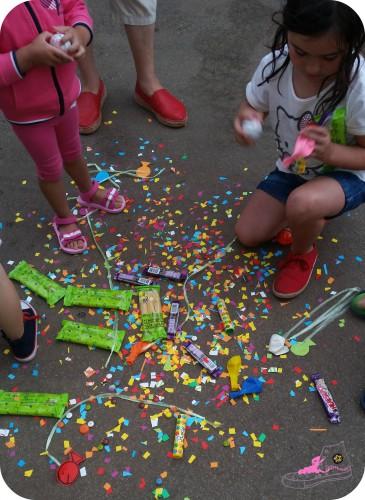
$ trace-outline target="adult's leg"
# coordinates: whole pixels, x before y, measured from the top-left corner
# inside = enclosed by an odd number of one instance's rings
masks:
[[[97,69],[94,55],[92,45],[91,45],[86,48],[85,54],[78,60],[78,64],[80,75],[81,82],[82,86],[82,92],[91,92],[97,94],[99,87],[100,81],[100,77],[99,73]]]
[[[162,88],[162,86],[155,72],[154,43],[155,24],[149,25],[125,25],[125,28],[133,57],[136,71],[136,77],[142,91],[148,95],[152,95],[156,91]]]
[[[272,239],[285,225],[285,205],[264,191],[257,189],[249,198],[247,204],[243,210],[236,224],[235,229],[236,234],[240,242],[244,245],[250,247],[256,246]]]

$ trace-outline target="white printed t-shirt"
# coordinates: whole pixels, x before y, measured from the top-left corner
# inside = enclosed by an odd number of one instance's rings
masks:
[[[323,90],[320,95],[306,98],[297,98],[293,85],[293,67],[290,61],[279,82],[280,94],[278,90],[278,82],[281,72],[267,83],[258,86],[271,71],[272,54],[270,52],[262,59],[246,89],[246,98],[249,104],[258,111],[269,113],[269,119],[275,135],[279,157],[276,163],[277,168],[282,171],[297,174],[306,179],[312,178],[322,172],[323,163],[313,158],[306,159],[305,170],[298,171],[298,165],[293,164],[288,169],[282,164],[282,159],[292,154],[298,134],[308,122],[308,117],[313,118],[315,107],[318,101],[328,88]],[[361,136],[365,135],[365,65],[364,60],[361,56],[358,73],[350,85],[345,97],[337,107],[346,107],[346,143],[350,145],[355,143],[354,135]],[[336,170],[343,170],[357,175],[361,180],[365,181],[365,170],[352,170],[336,167]],[[277,60],[277,68],[281,66],[287,55],[287,51]],[[330,128],[330,119],[322,125]],[[269,62],[269,66],[262,72]]]

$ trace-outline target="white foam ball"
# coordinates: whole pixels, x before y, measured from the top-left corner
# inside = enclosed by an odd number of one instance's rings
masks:
[[[251,119],[253,120],[244,120],[242,123],[242,130],[244,134],[253,140],[255,140],[259,139],[263,131],[262,125],[260,121],[255,119]]]
[[[62,33],[57,33],[51,36],[50,43],[51,45],[57,48],[59,48],[67,52],[68,50],[71,46],[71,42],[69,41],[62,43],[62,38],[63,40],[64,34]]]

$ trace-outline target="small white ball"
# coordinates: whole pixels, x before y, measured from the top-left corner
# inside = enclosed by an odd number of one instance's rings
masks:
[[[242,123],[242,130],[244,134],[253,140],[255,140],[259,139],[263,131],[262,125],[260,121],[255,119],[251,119],[253,120],[244,120]]]
[[[69,41],[62,43],[62,38],[63,40],[64,34],[62,33],[57,33],[53,35],[52,36],[50,40],[50,44],[55,47],[58,48],[62,49],[63,51],[67,52],[68,50],[71,46],[71,42]]]

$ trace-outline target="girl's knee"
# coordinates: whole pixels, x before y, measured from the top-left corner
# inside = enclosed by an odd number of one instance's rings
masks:
[[[308,194],[308,192],[305,192],[298,189],[293,191],[289,196],[286,203],[286,214],[288,218],[310,218],[313,210],[314,205],[313,204],[314,202]]]
[[[241,244],[248,247],[255,247],[259,245],[260,243],[256,235],[241,223],[238,221],[235,226],[235,232],[236,236]]]

